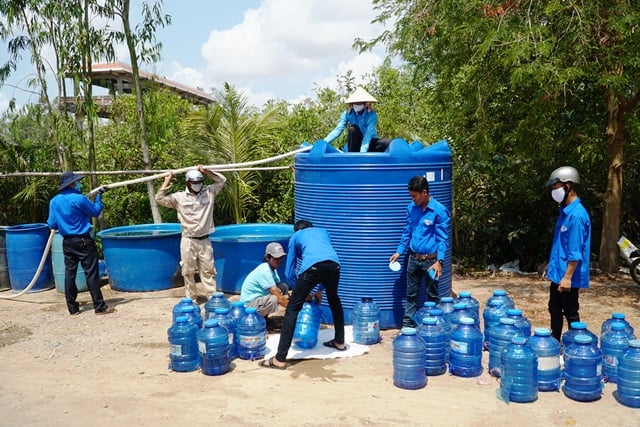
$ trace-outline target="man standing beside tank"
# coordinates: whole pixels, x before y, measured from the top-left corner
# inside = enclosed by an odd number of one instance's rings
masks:
[[[215,230],[213,216],[215,196],[222,190],[227,180],[222,174],[208,170],[199,164],[197,170],[191,170],[186,173],[186,190],[167,194],[173,176],[171,172],[165,178],[163,184],[156,195],[156,201],[163,206],[176,209],[178,218],[181,224],[181,230],[182,234],[180,246],[181,260],[181,270],[184,280],[186,296],[198,303],[198,296],[195,279],[195,272],[198,271],[207,299],[217,290],[212,244],[208,236]],[[203,173],[213,179],[214,183],[207,186],[203,185],[204,178]]]
[[[340,266],[338,256],[331,243],[329,233],[323,228],[314,227],[308,220],[298,220],[294,226],[294,232],[289,241],[286,268],[286,278],[290,284],[295,283],[292,294],[286,308],[285,314],[276,355],[259,363],[261,367],[276,369],[284,369],[288,367],[286,360],[292,341],[298,315],[305,301],[316,285],[323,283],[333,320],[335,331],[334,339],[323,343],[327,347],[342,351],[346,351],[344,324],[344,312],[338,293],[338,288],[340,276]],[[295,273],[300,260],[299,274]]]
[[[372,106],[377,100],[362,87],[358,87],[356,91],[350,95],[346,101],[347,109],[342,113],[336,127],[323,139],[329,144],[338,137],[348,125],[347,146],[348,152],[384,152],[391,141],[387,139],[378,139],[377,126],[378,117]]]
[[[65,267],[65,297],[68,310],[71,315],[80,315],[79,303],[76,301],[78,292],[76,281],[78,263],[81,263],[84,270],[88,289],[92,299],[94,312],[99,315],[114,313],[116,309],[108,307],[104,299],[99,284],[99,258],[96,246],[91,234],[90,218],[99,216],[103,209],[102,194],[107,190],[106,186],[101,187],[93,203],[81,193],[81,181],[85,176],[76,174],[70,171],[65,171],[59,176],[59,194],[52,198],[49,205],[49,214],[47,222],[50,229],[57,230],[63,237],[63,251]]]
[[[570,166],[564,166],[552,171],[546,186],[551,188],[551,196],[554,201],[559,204],[560,211],[556,224],[549,261],[543,276],[551,280],[548,307],[550,315],[550,328],[552,332],[552,336],[560,342],[563,328],[563,316],[567,319],[568,325],[574,322],[580,321],[579,312],[579,295],[580,289],[589,288],[591,226],[590,218],[577,193],[577,186],[581,181],[577,170]]]
[[[429,185],[425,176],[413,176],[408,184],[408,191],[412,200],[409,204],[406,211],[406,222],[399,245],[389,260],[392,263],[397,261],[401,254],[408,250],[409,257],[407,267],[407,283],[405,313],[403,319],[403,326],[416,327],[415,317],[418,291],[422,278],[426,276],[427,301],[439,302],[438,281],[442,273],[443,264],[449,244],[450,215],[448,209],[429,194]],[[429,271],[434,269],[434,278],[430,277]]]

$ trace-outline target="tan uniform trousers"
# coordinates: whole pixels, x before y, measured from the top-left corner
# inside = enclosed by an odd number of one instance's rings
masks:
[[[208,238],[200,240],[191,238],[183,237],[180,244],[181,258],[181,271],[184,281],[186,296],[194,300],[197,298],[198,294],[194,277],[198,270],[205,295],[209,299],[212,293],[216,291],[217,287],[215,276],[216,274],[214,263],[212,243]]]

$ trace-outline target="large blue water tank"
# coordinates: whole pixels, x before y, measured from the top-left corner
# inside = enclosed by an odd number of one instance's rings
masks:
[[[426,147],[417,141],[410,144],[400,139],[394,139],[385,153],[342,153],[323,141],[317,141],[309,152],[297,154],[295,158],[295,219],[311,221],[314,225],[328,230],[341,262],[341,274],[339,292],[347,321],[351,318],[352,309],[362,296],[372,297],[380,309],[380,328],[396,328],[401,326],[406,292],[406,280],[405,267],[397,272],[389,270],[389,257],[396,251],[406,220],[406,208],[411,200],[406,186],[413,176],[426,175],[429,182],[429,193],[452,212],[452,154],[447,143],[443,140]],[[451,291],[451,248],[448,249],[439,286],[439,296],[449,296]],[[323,304],[323,316],[328,322],[332,322],[331,312]],[[418,297],[418,307],[427,297],[422,285]],[[406,255],[399,260],[406,267]]]

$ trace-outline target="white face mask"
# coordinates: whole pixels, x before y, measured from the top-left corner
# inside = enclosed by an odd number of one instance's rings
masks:
[[[558,203],[562,203],[565,197],[565,189],[562,187],[558,187],[560,188],[554,189],[552,190],[551,195],[554,201]]]
[[[203,184],[201,183],[192,183],[190,184],[189,185],[191,190],[195,193],[199,193],[201,190],[203,186]]]
[[[365,105],[363,104],[353,104],[353,108],[356,113],[359,113],[364,109]]]

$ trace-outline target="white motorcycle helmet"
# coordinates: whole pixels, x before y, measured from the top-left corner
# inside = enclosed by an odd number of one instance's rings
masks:
[[[552,172],[547,182],[547,186],[551,186],[558,182],[566,183],[567,182],[571,182],[575,184],[580,184],[580,179],[578,171],[574,167],[568,166],[564,166],[556,169]]]
[[[185,179],[188,189],[193,193],[197,194],[202,190],[204,178],[201,172],[197,170],[191,170],[186,173]]]

